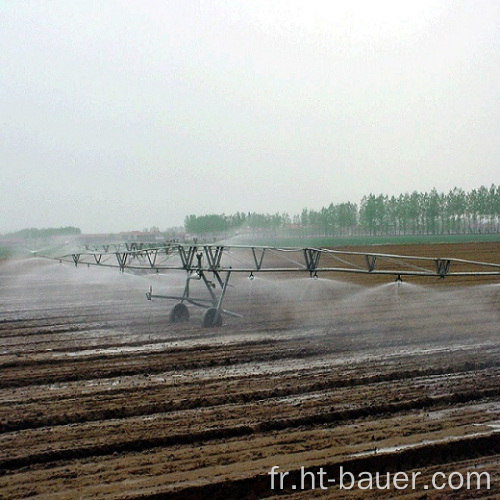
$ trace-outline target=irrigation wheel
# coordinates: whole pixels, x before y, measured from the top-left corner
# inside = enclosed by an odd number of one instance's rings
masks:
[[[215,307],[207,309],[205,313],[203,319],[203,327],[209,328],[214,327],[218,327],[222,326],[222,317],[221,313]]]
[[[172,308],[170,315],[170,323],[180,323],[189,321],[189,311],[186,305],[182,303],[178,303]]]

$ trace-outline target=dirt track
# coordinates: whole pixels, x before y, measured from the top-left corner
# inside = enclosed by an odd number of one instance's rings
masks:
[[[151,283],[158,292],[179,290],[183,276],[133,276],[106,269],[80,268],[35,259],[3,263],[0,268],[0,498],[260,498],[273,496],[269,473],[273,465],[287,472],[285,494],[297,499],[318,496],[341,498],[404,496],[411,498],[471,498],[471,491],[423,489],[433,472],[486,471],[491,475],[490,489],[474,490],[474,498],[500,498],[500,280],[407,280],[400,286],[390,280],[333,276],[316,280],[292,276],[235,278],[225,306],[244,315],[243,319],[227,318],[222,329],[201,329],[201,312],[193,310],[189,324],[168,324],[171,301],[146,302],[145,293]],[[300,466],[314,472],[320,467],[336,479],[339,467],[355,472],[420,471],[415,490],[343,491],[332,485],[326,490],[300,488]],[[435,255],[500,262],[500,244],[377,247],[377,252]]]

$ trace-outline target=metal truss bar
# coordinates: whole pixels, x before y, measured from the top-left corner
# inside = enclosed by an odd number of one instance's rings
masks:
[[[374,270],[376,262],[377,256],[375,255],[367,255],[369,254],[365,255],[365,256],[367,264],[368,270],[370,273]]]
[[[437,259],[435,260],[436,266],[436,271],[438,275],[442,278],[449,273],[449,270],[451,262],[450,259]]]
[[[156,263],[156,261],[158,254],[158,250],[146,250],[145,253],[147,257],[151,268],[154,268]]]
[[[257,250],[259,250],[255,247],[252,247],[252,252],[254,260],[256,267],[256,271],[258,271],[261,269],[266,249],[265,248],[259,249],[260,251],[260,255],[258,258],[257,254]]]
[[[315,275],[318,267],[319,262],[321,255],[321,251],[316,249],[306,248],[304,250],[304,254],[306,265],[307,270],[309,271],[311,276]]]
[[[198,274],[203,281],[212,299],[212,303],[214,307],[217,305],[218,300],[216,295],[213,290],[214,286],[212,282],[207,279],[204,272],[199,270]]]
[[[127,263],[127,259],[130,254],[127,252],[121,252],[123,253],[116,252],[115,254],[118,262],[120,271],[123,272],[125,268]]]
[[[181,302],[189,299],[190,291],[190,280],[193,279],[198,279],[198,281],[201,277],[198,273],[194,274],[192,273],[187,275],[185,286],[181,300]]]
[[[282,252],[281,250],[275,249],[269,249],[270,252],[274,252],[275,255],[278,255],[285,254],[284,259],[298,266],[302,269],[306,269],[304,261],[300,262],[298,261],[290,258],[286,256],[287,253],[295,253],[295,255],[298,251],[296,249],[291,252],[285,251],[287,252]],[[301,255],[303,253],[303,249],[301,249],[300,251]]]
[[[197,247],[196,246],[192,246],[188,247],[188,249],[187,254],[185,247],[179,245],[178,249],[179,253],[183,266],[184,269],[188,270],[192,269],[192,265],[194,257],[197,251]]]
[[[425,261],[431,261],[435,262],[436,258],[435,257],[415,256],[391,254],[374,253],[370,254],[383,258],[387,260],[393,259],[394,261],[401,262],[404,260]],[[500,264],[498,263],[484,262],[453,258],[444,257],[439,260],[448,260],[452,262],[462,263],[480,266],[500,268]],[[361,252],[338,251],[329,249],[321,249],[320,251],[324,253],[333,254],[356,255],[366,255],[365,253]]]
[[[231,274],[231,270],[226,273],[226,277],[223,284],[219,299],[216,306],[218,311],[221,311],[222,307],[222,305],[226,292],[228,286],[229,280]]]
[[[349,261],[345,259],[340,258],[338,255],[332,254],[328,254],[331,258],[337,261],[347,265],[347,266],[351,266],[351,268],[356,268],[362,270],[366,269],[365,268],[359,265]]]
[[[204,246],[204,252],[206,256],[208,264],[210,270],[217,270],[220,266],[221,259],[223,254],[224,248],[223,246],[218,246],[214,247],[210,246]]]
[[[283,248],[275,247],[234,245],[230,246],[220,246],[205,245],[203,248],[211,267],[220,267],[221,257],[223,250],[229,250],[246,249],[251,251],[256,266],[256,270],[260,270],[263,264],[263,256],[267,250],[282,254],[307,251],[306,266],[310,264],[311,258],[324,253],[343,262],[354,266],[355,264],[344,261],[339,256],[360,256],[379,257],[388,261],[392,259],[400,263],[405,260],[410,260],[424,262],[436,262],[436,257],[415,256],[375,253],[348,251],[340,251],[331,249],[311,248]],[[128,253],[139,253],[151,250],[165,251],[166,255],[173,254],[180,255],[184,266],[192,267],[194,253],[198,252],[198,247],[194,245],[171,244],[157,245],[150,243],[142,243],[135,242],[125,245]],[[500,268],[500,263],[483,262],[443,257],[438,260],[445,261],[464,263],[473,265]],[[102,247],[104,251],[99,253],[108,254],[110,246],[114,248],[114,252],[120,252],[123,244],[95,245],[95,251]],[[90,245],[84,247],[89,251]],[[87,253],[81,252],[82,256]]]
[[[237,246],[207,245],[203,246],[174,244],[167,244],[139,250],[125,250],[113,252],[84,251],[72,253],[59,257],[45,257],[71,262],[75,265],[86,264],[120,268],[123,273],[124,269],[146,270],[169,270],[202,271],[214,273],[214,279],[221,287],[225,285],[220,273],[230,270],[234,272],[288,272],[307,271],[312,276],[320,272],[351,272],[396,275],[433,276],[441,277],[448,276],[500,276],[500,264],[450,258],[414,257],[410,256],[375,253],[340,251],[314,248],[281,248],[254,246]],[[236,267],[224,265],[224,253],[231,249],[235,252],[233,258],[240,262]],[[326,266],[319,268],[323,253],[325,258],[337,261],[345,267]],[[462,272],[450,272],[453,263],[468,266],[467,270]],[[117,244],[97,245],[106,250],[121,247]],[[353,255],[357,259],[362,258],[366,262],[359,266],[357,262],[348,262]],[[268,263],[265,257],[268,252],[273,252],[273,259]],[[280,267],[271,267],[280,260],[284,261]],[[295,254],[296,259],[290,255]]]
[[[224,283],[221,277],[220,278],[220,273],[217,271],[212,271],[214,277],[217,281],[220,287],[222,288]]]
[[[383,259],[384,261],[399,264],[402,266],[413,269],[422,271],[427,272],[429,271],[429,268],[424,267],[416,265],[401,259],[396,259],[392,257],[385,257],[379,256],[381,260]]]

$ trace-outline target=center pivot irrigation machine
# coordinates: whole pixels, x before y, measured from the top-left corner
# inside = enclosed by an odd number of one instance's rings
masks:
[[[290,273],[294,272],[307,273],[314,279],[321,273],[335,272],[393,276],[399,284],[405,276],[435,277],[439,278],[463,276],[500,276],[500,264],[450,258],[437,258],[335,250],[319,248],[284,248],[256,246],[195,245],[173,244],[156,245],[132,243],[94,246],[85,246],[85,250],[57,257],[43,256],[63,262],[71,262],[75,265],[91,265],[117,268],[122,272],[129,270],[137,272],[184,271],[186,275],[185,287],[181,296],[154,294],[151,286],[146,295],[147,299],[167,299],[179,301],[171,311],[170,322],[184,322],[189,320],[189,311],[185,303],[207,309],[203,318],[203,327],[222,326],[222,315],[241,316],[222,307],[232,273],[246,273],[251,281],[256,273]],[[204,285],[209,295],[205,298],[193,298],[190,294],[190,284],[191,280],[200,280]]]

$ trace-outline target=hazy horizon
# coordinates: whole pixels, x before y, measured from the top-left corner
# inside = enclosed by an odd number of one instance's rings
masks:
[[[318,209],[331,203],[359,202],[364,195],[431,191],[447,192],[455,186],[467,190],[499,183],[500,3],[492,0],[403,2],[394,0],[341,2],[284,0],[267,1],[159,1],[12,2],[0,0],[0,93],[0,234],[30,227],[77,226],[85,233],[114,232],[156,226],[162,229],[182,225],[188,214],[251,212],[297,214],[304,208]]]

